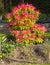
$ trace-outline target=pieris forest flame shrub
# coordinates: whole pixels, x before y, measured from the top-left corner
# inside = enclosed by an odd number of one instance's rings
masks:
[[[14,35],[16,39],[15,41],[23,45],[23,44],[27,45],[28,44],[35,44],[42,43],[44,40],[45,36],[44,35],[47,30],[45,26],[41,25],[36,23],[39,18],[40,13],[39,10],[35,9],[37,8],[35,7],[31,4],[19,4],[19,5],[13,8],[11,13],[6,14],[5,16],[7,20],[7,25],[8,23],[10,33]]]

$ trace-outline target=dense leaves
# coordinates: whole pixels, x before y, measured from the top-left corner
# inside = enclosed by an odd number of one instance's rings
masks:
[[[2,58],[4,57],[10,53],[15,49],[16,46],[18,45],[14,41],[12,41],[12,35],[9,35],[9,37],[5,34],[4,33],[0,33],[0,58]],[[9,38],[9,37],[11,37]],[[10,40],[9,39],[10,39]],[[8,41],[9,40],[9,41]]]
[[[32,4],[19,4],[19,5],[13,8],[11,13],[6,14],[5,16],[7,20],[7,24],[9,27],[9,31],[15,36],[16,40],[15,41],[20,43],[21,44],[25,44],[26,45],[32,43],[30,44],[35,43],[42,43],[44,40],[45,36],[44,35],[47,30],[45,26],[37,24],[36,25],[36,21],[40,18],[38,18],[40,14],[39,10],[36,10],[36,6],[35,8]]]

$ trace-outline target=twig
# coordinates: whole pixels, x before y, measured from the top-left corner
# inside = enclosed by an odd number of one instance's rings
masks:
[[[9,58],[5,58],[3,59],[7,59],[7,60],[16,62],[25,63],[36,64],[38,63],[39,64],[41,63],[37,61],[30,61],[23,59],[15,59]]]

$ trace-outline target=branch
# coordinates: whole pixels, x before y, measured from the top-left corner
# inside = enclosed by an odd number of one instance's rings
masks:
[[[36,64],[38,63],[39,64],[41,63],[38,61],[29,61],[25,59],[17,59],[7,58],[3,58],[6,59],[9,61],[13,61],[16,62],[25,63]]]

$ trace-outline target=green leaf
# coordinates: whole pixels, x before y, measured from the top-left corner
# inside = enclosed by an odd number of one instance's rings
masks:
[[[0,54],[0,58],[4,57],[3,56],[1,52]]]
[[[44,34],[44,36],[49,37],[50,37],[50,32],[48,32]]]
[[[42,43],[43,41],[44,40],[40,38],[36,38],[36,43]]]
[[[7,39],[5,34],[0,33],[0,42],[2,43],[6,41]]]

